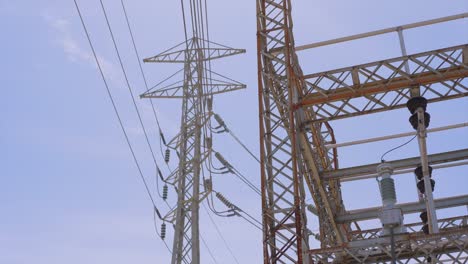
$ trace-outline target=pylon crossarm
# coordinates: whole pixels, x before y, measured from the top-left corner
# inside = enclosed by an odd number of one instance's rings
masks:
[[[155,98],[178,99],[182,99],[187,96],[199,96],[206,97],[214,95],[239,90],[247,87],[243,84],[225,76],[206,69],[207,73],[199,80],[194,79],[194,81],[185,83],[184,76],[180,76],[180,79],[176,81],[169,81],[178,75],[182,75],[184,71],[179,71],[144,93],[139,97],[144,98]],[[190,90],[196,89],[200,85],[204,86],[203,93],[195,95],[191,93],[184,93],[184,87]]]
[[[204,55],[200,59],[202,62],[236,55],[241,54],[247,51],[244,49],[237,49],[201,39],[192,38],[185,42],[181,43],[161,53],[143,60],[144,62],[157,63],[185,63],[187,57],[195,57],[195,54],[200,52]]]

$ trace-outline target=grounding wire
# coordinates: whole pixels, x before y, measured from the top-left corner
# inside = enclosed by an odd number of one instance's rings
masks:
[[[417,136],[417,135],[418,134],[414,135],[411,139],[404,143],[400,145],[389,150],[382,155],[380,159],[382,161],[380,162],[385,162],[384,158],[386,154],[387,154],[404,146],[408,144],[414,140]]]
[[[91,49],[99,71],[104,84],[108,95],[121,128],[134,161],[139,173],[139,175],[145,187],[147,193],[152,203],[155,212],[157,212],[160,219],[159,215],[159,211],[157,207],[154,199],[151,193],[148,185],[138,161],[135,153],[128,136],[117,108],[111,92],[100,63],[93,45],[82,15],[76,0],[74,0],[74,3],[79,16],[89,44]]]

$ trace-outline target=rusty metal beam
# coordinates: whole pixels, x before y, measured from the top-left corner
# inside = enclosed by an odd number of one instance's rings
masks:
[[[425,96],[429,103],[468,96],[468,48],[468,44],[457,46],[441,49],[380,61],[329,71],[306,75],[304,77],[308,90],[294,107],[301,109],[305,109],[316,112],[316,119],[307,121],[313,123],[333,120],[402,108],[411,96],[411,90],[415,88],[420,89],[420,94]],[[410,71],[406,72],[406,65]]]
[[[350,211],[342,215],[337,215],[336,219],[338,223],[343,223],[353,221],[360,221],[379,218],[380,212],[381,214],[382,206],[370,208],[361,209]],[[439,209],[446,208],[468,205],[468,195],[464,195],[460,196],[457,196],[438,199],[434,200],[435,204],[435,208]],[[412,203],[397,204],[395,208],[400,208],[404,214],[408,214],[423,211],[425,208],[425,202],[416,202]]]
[[[410,76],[410,78],[406,77],[401,77],[368,83],[361,85],[358,84],[351,87],[344,87],[327,92],[325,96],[321,93],[316,92],[305,97],[299,104],[299,106],[303,106],[314,105],[323,103],[327,103],[359,97],[364,97],[370,95],[406,88],[413,86],[427,85],[454,79],[463,78],[468,76],[468,68],[459,66],[457,67],[453,67],[441,69],[437,72],[424,72]]]
[[[376,167],[381,163],[376,163],[372,164],[366,165],[361,166],[339,169],[331,171],[326,171],[321,174],[322,178],[326,180],[339,179],[343,180],[345,179],[349,181],[355,179],[359,180],[364,179],[367,177],[375,177]],[[432,165],[463,160],[468,159],[468,149],[462,149],[453,151],[428,155],[428,160],[430,165]],[[413,158],[401,159],[402,160],[389,161],[392,165],[396,173],[401,170],[412,168],[416,168],[420,163],[420,157],[411,157]]]

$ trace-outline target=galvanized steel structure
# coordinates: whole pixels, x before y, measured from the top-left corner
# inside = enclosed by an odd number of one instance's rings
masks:
[[[468,256],[468,214],[448,219],[436,219],[436,209],[468,205],[468,195],[434,200],[430,191],[419,195],[420,201],[408,204],[397,204],[404,214],[426,210],[428,215],[429,235],[420,231],[423,223],[405,224],[407,233],[395,234],[394,239],[380,234],[380,229],[362,230],[356,222],[367,219],[379,218],[380,207],[348,212],[343,205],[340,182],[375,177],[376,163],[354,168],[339,169],[336,143],[333,130],[328,122],[334,120],[348,118],[406,107],[407,101],[413,97],[424,96],[431,103],[464,97],[468,96],[468,44],[407,55],[402,30],[468,17],[468,13],[416,23],[298,47],[294,44],[291,0],[257,0],[258,93],[259,97],[263,242],[264,263],[389,263],[393,261],[400,263],[466,263]],[[314,74],[304,74],[299,64],[296,51],[391,32],[399,33],[403,57],[401,57]],[[421,108],[417,114],[419,124],[416,131],[420,152],[419,157],[392,162],[397,174],[421,164],[426,191],[430,189],[428,165],[451,166],[466,165],[468,154],[466,149],[431,155],[427,155],[426,144],[427,132],[424,125],[424,114]],[[305,199],[306,195],[310,195],[315,205],[312,210],[318,217],[320,223],[319,234],[315,235],[321,241],[321,247],[316,249],[310,248],[306,213],[308,209]],[[390,251],[394,243],[394,253]]]
[[[244,49],[235,49],[209,41],[205,17],[206,6],[199,1],[187,0],[181,2],[183,7],[190,7],[189,24],[184,22],[186,33],[193,35],[183,42],[155,56],[144,59],[145,62],[158,63],[182,63],[184,68],[143,94],[141,98],[173,98],[182,100],[182,113],[180,127],[180,133],[167,143],[168,147],[178,154],[178,167],[165,179],[166,183],[172,185],[177,192],[177,205],[163,217],[164,221],[170,223],[174,226],[174,235],[172,251],[172,264],[191,263],[200,264],[200,243],[199,214],[200,204],[211,192],[211,181],[202,174],[203,167],[211,158],[212,152],[212,140],[206,132],[210,130],[210,119],[213,114],[212,108],[214,95],[245,88],[245,85],[211,71],[211,60],[244,53]],[[186,15],[183,9],[184,20]],[[179,76],[179,80],[173,80]]]

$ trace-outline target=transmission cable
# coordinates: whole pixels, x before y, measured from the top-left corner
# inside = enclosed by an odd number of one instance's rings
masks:
[[[216,223],[211,216],[211,215],[207,209],[204,203],[202,203],[203,207],[211,222],[215,228],[215,229],[219,236],[222,240],[225,246],[235,261],[235,262],[239,264],[239,262],[229,245],[223,236]]]
[[[100,0],[101,7],[106,21],[107,25],[113,44],[118,60],[124,76],[129,93],[133,103],[133,105],[138,117],[140,125],[144,133],[144,135],[154,163],[157,169],[159,167],[153,149],[149,140],[148,134],[145,127],[137,104],[127,75],[121,56],[118,47],[108,18],[107,13],[102,0]],[[161,194],[159,192],[159,181],[157,181],[157,191],[158,195],[162,198]]]
[[[162,221],[162,218],[150,190],[139,163],[124,126],[113,97],[106,79],[104,74],[102,68],[93,45],[82,15],[76,0],[74,0],[75,6],[79,16],[89,44],[100,73],[102,79],[106,89],[109,98],[112,104],[114,111],[119,123],[121,129],[123,133],[132,156],[139,173],[139,175],[145,187],[147,193],[152,203],[154,210],[158,215],[158,216]]]
[[[128,27],[136,57],[138,62],[139,68],[143,78],[146,89],[147,91],[148,89],[148,84],[146,76],[142,67],[141,60],[141,58],[138,51],[131,26],[129,20],[125,5],[123,0],[121,0],[121,4],[123,9],[126,21],[127,27]],[[161,131],[161,128],[158,116],[155,109],[153,102],[154,101],[150,99],[151,104],[153,112],[159,131]]]
[[[143,69],[140,56],[137,48],[136,43],[128,14],[123,0],[121,0],[121,3],[129,33],[131,37],[133,47],[138,63],[140,71],[141,74],[144,81],[144,86],[145,84],[146,91],[149,91],[149,87],[146,76]],[[161,156],[165,156],[164,155],[162,147],[162,143],[166,144],[164,137],[163,129],[161,127],[157,113],[152,98],[149,98],[149,99],[154,117],[158,128],[159,134],[159,147],[161,155]],[[158,194],[159,192],[159,182],[157,182],[158,190]],[[161,180],[165,182],[164,178]],[[159,165],[156,166],[159,168]],[[159,181],[158,178],[157,181]]]
[[[205,240],[201,234],[200,233],[200,237],[202,241],[202,242],[205,246],[207,249],[210,256],[215,264],[219,264],[218,263],[211,250]]]

